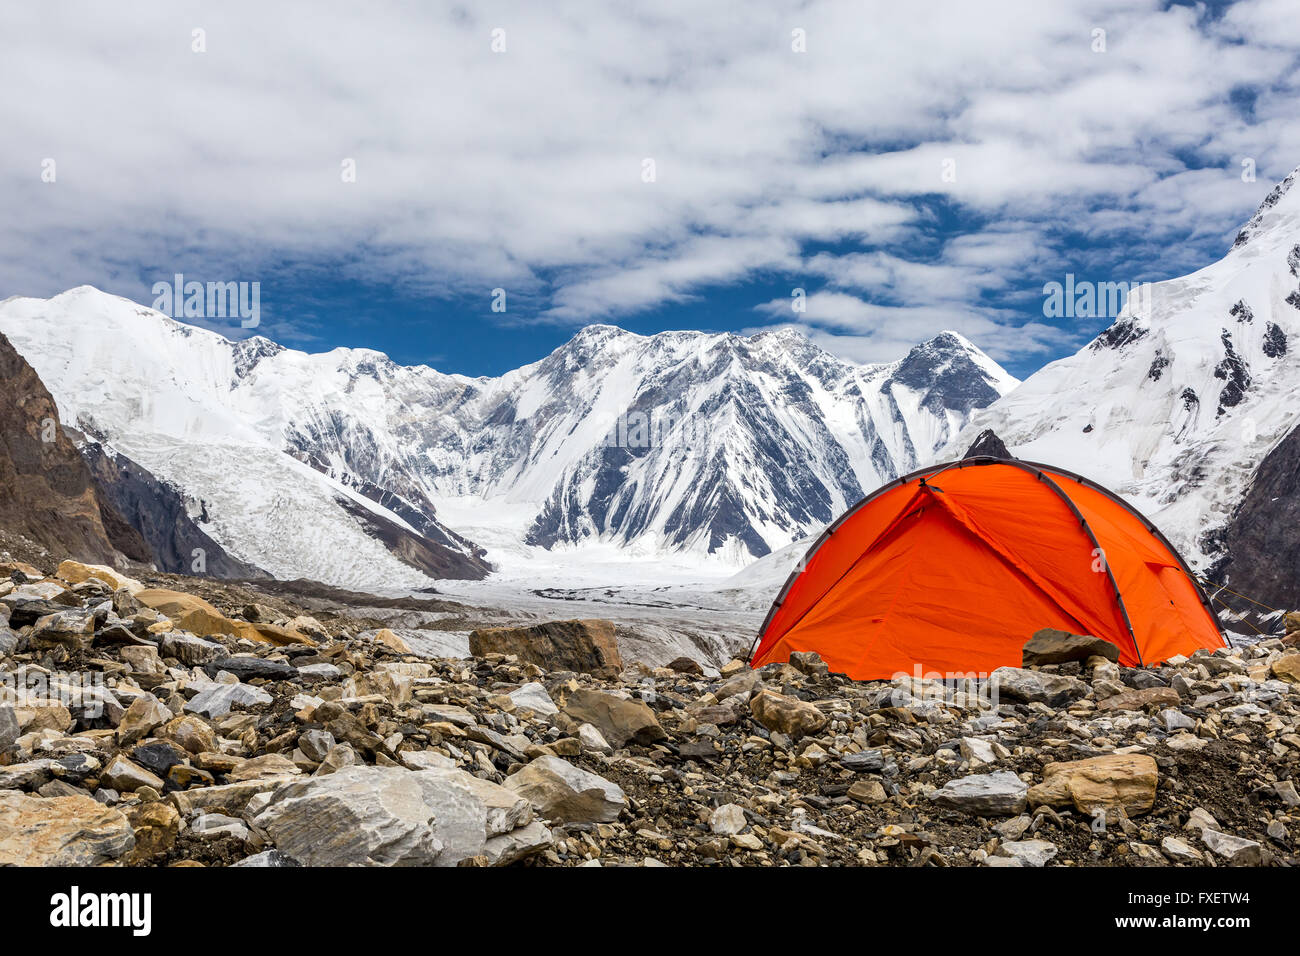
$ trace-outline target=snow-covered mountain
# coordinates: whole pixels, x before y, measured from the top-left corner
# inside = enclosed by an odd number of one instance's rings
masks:
[[[644,552],[677,551],[727,556],[737,563],[784,545],[828,521],[874,486],[911,467],[954,435],[973,409],[988,404],[1016,383],[970,342],[946,332],[891,365],[860,366],[837,359],[792,330],[766,332],[750,337],[681,331],[642,337],[610,326],[590,326],[544,360],[500,377],[466,383],[462,401],[445,417],[414,424],[408,432],[428,443],[431,466],[423,466],[437,495],[468,495],[538,508],[525,530],[527,542],[550,548],[599,539]]]
[[[352,348],[310,355],[258,338],[236,342],[86,286],[48,300],[13,298],[0,303],[0,328],[39,372],[67,421],[136,462],[187,498],[206,532],[234,557],[281,576],[305,576],[344,586],[420,587],[432,576],[476,577],[487,568],[474,540],[486,528],[524,551],[596,544],[627,554],[684,554],[742,562],[804,536],[881,482],[929,458],[959,431],[973,410],[993,402],[1017,383],[969,341],[945,332],[894,363],[865,367],[837,359],[790,330],[738,336],[673,331],[645,337],[607,326],[589,326],[545,359],[495,378],[474,378],[396,364],[379,352]]]
[[[1192,563],[1204,568],[1222,556],[1222,533],[1250,485],[1261,461],[1300,421],[1300,197],[1295,172],[1270,193],[1223,259],[1186,277],[1156,283],[1122,310],[1115,323],[1076,355],[1048,364],[1003,399],[976,413],[943,455],[959,456],[981,430],[991,428],[1016,456],[1060,465],[1079,472],[1126,496],[1170,537]]]

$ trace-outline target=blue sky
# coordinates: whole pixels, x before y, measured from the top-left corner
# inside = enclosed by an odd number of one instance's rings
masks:
[[[100,2],[73,2],[0,11],[0,209],[0,295],[49,295],[86,283],[150,304],[152,284],[182,271],[191,280],[260,282],[263,333],[295,348],[366,347],[450,371],[490,375],[538,359],[592,321],[648,332],[672,328],[745,331],[793,323],[830,351],[858,361],[890,360],[941,329],[958,329],[1020,376],[1083,345],[1110,317],[1044,318],[1042,286],[1051,281],[1146,281],[1184,274],[1219,258],[1270,186],[1300,164],[1300,21],[1290,0],[1203,4],[1102,0],[883,3],[587,4],[367,4],[139,3],[129,20]],[[495,288],[506,289],[507,312],[490,311]],[[806,290],[806,312],[790,310],[792,289]],[[201,323],[239,336],[238,324],[209,318]]]

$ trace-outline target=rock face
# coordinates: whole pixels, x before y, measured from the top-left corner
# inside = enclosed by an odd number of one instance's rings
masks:
[[[977,435],[963,456],[964,459],[980,457],[991,457],[1005,460],[1015,458],[1003,442],[992,429],[986,429]]]
[[[1098,656],[1111,661],[1118,661],[1120,650],[1117,646],[1105,640],[1089,636],[1077,635],[1058,629],[1046,628],[1035,633],[1022,650],[1023,667],[1028,667],[1047,664],[1058,664],[1073,661],[1083,661],[1092,656]]]
[[[74,444],[63,432],[54,400],[31,366],[19,355],[7,338],[0,334],[0,384],[6,399],[0,406],[0,527],[21,534],[53,551],[96,563],[115,564],[124,552],[140,560],[148,560],[150,550],[112,506],[98,495],[89,472]]]
[[[1291,609],[1300,607],[1300,543],[1294,531],[1300,520],[1300,425],[1290,431],[1260,462],[1248,491],[1217,538],[1226,554],[1206,572],[1216,582],[1228,582],[1232,589],[1270,606]],[[1258,609],[1227,594],[1220,594],[1239,613],[1257,613]]]
[[[135,846],[135,837],[130,823],[120,811],[103,805],[85,795],[40,798],[12,792],[0,791],[0,866],[93,866],[120,858]]]
[[[504,627],[477,629],[470,633],[470,651],[475,657],[493,653],[518,656],[522,660],[553,670],[568,670],[608,677],[617,674],[623,667],[617,644],[614,625],[607,620],[589,619],[551,622],[523,627]]]
[[[1031,806],[1073,806],[1077,811],[1090,815],[1122,808],[1130,816],[1148,813],[1154,804],[1159,775],[1157,764],[1153,758],[1144,754],[1125,754],[1099,757],[1077,761],[1047,764],[1043,771],[1044,780],[1029,791],[1028,799]]]

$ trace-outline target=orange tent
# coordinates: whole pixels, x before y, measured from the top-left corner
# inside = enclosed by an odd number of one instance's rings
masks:
[[[1039,629],[1050,627],[1100,637],[1118,646],[1122,666],[1152,665],[1175,655],[1226,645],[1218,622],[1182,558],[1154,526],[1116,495],[1082,477],[1044,464],[984,457],[928,468],[895,480],[865,498],[827,529],[790,576],[764,622],[749,661],[753,667],[788,659],[792,651],[816,651],[832,670],[857,679],[886,679],[902,673],[946,676],[985,674],[1002,665],[1020,666],[1022,645]]]

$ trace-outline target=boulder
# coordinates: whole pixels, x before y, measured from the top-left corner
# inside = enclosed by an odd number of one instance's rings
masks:
[[[144,738],[160,726],[173,718],[173,713],[152,694],[144,694],[136,699],[128,706],[117,727],[118,743],[123,747],[127,747]]]
[[[33,760],[0,766],[0,791],[9,790],[35,790],[50,782],[52,775],[53,760],[46,758],[40,758]]]
[[[74,719],[68,707],[54,700],[42,699],[30,699],[14,708],[14,713],[23,733],[30,733],[42,730],[53,730],[65,732],[71,729]]]
[[[1119,660],[1120,650],[1118,646],[1102,639],[1090,636],[1078,635],[1060,629],[1046,628],[1035,633],[1022,649],[1022,662],[1024,667],[1080,661],[1085,661],[1092,656],[1098,656],[1114,662]]]
[[[167,589],[146,588],[135,593],[134,597],[139,603],[164,615],[178,628],[200,637],[230,634],[227,618],[208,602],[195,595]]]
[[[146,786],[160,792],[164,789],[164,781],[156,775],[119,754],[104,769],[100,777],[101,785],[122,792],[133,792]]]
[[[930,799],[940,807],[978,816],[1016,816],[1026,809],[1027,786],[1014,772],[1000,771],[995,773],[971,775],[949,781],[941,788],[930,793]]]
[[[1286,654],[1272,663],[1271,668],[1273,675],[1277,678],[1292,684],[1300,684],[1300,654]]]
[[[190,715],[183,715],[171,719],[157,732],[157,736],[174,742],[191,754],[216,751],[218,748],[216,734],[208,724],[200,718]]]
[[[221,644],[201,638],[193,634],[177,631],[170,631],[163,636],[160,647],[161,654],[165,657],[171,657],[188,666],[200,665],[225,655],[225,649]]]
[[[750,700],[751,713],[755,720],[770,731],[784,734],[792,739],[796,739],[817,734],[828,724],[828,718],[814,705],[765,689]]]
[[[73,609],[47,615],[37,620],[27,636],[30,645],[34,648],[48,648],[60,645],[74,651],[87,649],[93,644],[95,629],[94,613],[85,610]]]
[[[817,652],[809,651],[805,652],[792,652],[789,659],[789,664],[797,670],[810,677],[816,678],[829,675],[830,671],[829,667],[821,658]]]
[[[71,585],[79,584],[92,578],[102,581],[114,590],[126,589],[132,595],[144,589],[144,585],[132,578],[128,577],[105,565],[84,564],[73,560],[65,560],[57,568],[55,576]]]
[[[164,614],[176,628],[200,637],[229,636],[241,637],[255,642],[282,645],[297,643],[314,644],[312,638],[295,630],[266,623],[254,623],[229,619],[208,602],[192,594],[165,589],[146,588],[134,594],[135,599],[145,606]]]
[[[87,796],[75,795],[41,798],[10,792],[0,792],[0,866],[94,866],[119,859],[134,848],[135,838],[131,824],[121,811],[108,807]]]
[[[434,831],[434,814],[412,772],[399,769],[355,766],[342,769],[330,775],[279,787],[254,822],[271,837],[279,851],[308,866],[366,865],[431,866],[444,848]]]
[[[256,687],[241,683],[222,684],[215,683],[207,686],[184,706],[186,711],[195,714],[203,714],[212,718],[226,715],[236,706],[242,708],[271,703],[273,699],[270,694]]]
[[[491,853],[486,853],[488,841],[510,835],[532,823],[525,801],[495,785],[458,770],[412,771],[396,767],[349,766],[328,775],[280,786],[253,820],[272,839],[278,851],[307,866],[362,865],[415,866],[450,866],[484,854],[504,863],[518,858],[521,845],[541,848],[543,827],[516,839],[496,842]],[[549,831],[543,845],[549,845]]]
[[[413,654],[411,647],[403,639],[388,628],[381,628],[374,633],[373,640],[400,654]]]
[[[607,677],[616,676],[623,668],[612,622],[596,619],[548,622],[524,627],[480,628],[469,633],[470,653],[478,658],[493,653],[510,655],[548,670],[567,670]]]
[[[1047,841],[1036,839],[1003,842],[998,849],[998,854],[1016,861],[1019,866],[1026,867],[1043,867],[1058,854],[1058,849],[1055,845]]]
[[[1263,861],[1263,849],[1260,843],[1213,829],[1207,828],[1201,831],[1201,839],[1212,852],[1228,861],[1230,866],[1259,866]]]
[[[587,823],[612,822],[617,819],[627,802],[624,792],[616,785],[595,774],[581,769],[559,757],[540,756],[506,779],[505,786],[528,800],[542,817],[554,823]]]
[[[1141,711],[1151,707],[1177,707],[1181,701],[1179,694],[1171,687],[1151,687],[1142,689],[1129,690],[1106,698],[1098,702],[1097,709],[1102,712],[1120,710]]]
[[[1076,699],[1085,696],[1089,689],[1085,682],[1075,678],[1004,666],[994,670],[990,677],[990,689],[994,703],[1003,696],[1008,700],[1026,703],[1042,702],[1053,708],[1061,707]]]
[[[542,684],[535,682],[530,682],[509,693],[509,697],[517,709],[529,711],[542,716],[550,716],[558,713],[559,709],[554,702]]]
[[[14,707],[7,703],[0,703],[0,751],[10,747],[21,734],[21,728]]]
[[[612,746],[620,749],[630,741],[649,745],[666,738],[666,734],[651,709],[643,702],[597,691],[581,689],[571,693],[564,703],[563,713],[576,724],[591,723]]]
[[[1130,816],[1144,814],[1151,810],[1155,800],[1159,774],[1156,762],[1150,755],[1132,753],[1107,755],[1077,761],[1048,763],[1044,768],[1044,781],[1029,790],[1028,799],[1030,806],[1073,806],[1078,812],[1092,816],[1121,808]]]
[[[219,672],[224,671],[232,674],[242,682],[258,678],[270,680],[286,680],[297,676],[298,670],[286,662],[248,655],[225,657],[214,658],[203,665],[206,673],[214,679]]]
[[[678,673],[686,674],[696,676],[703,676],[703,670],[700,664],[693,659],[685,656],[681,656],[670,661],[666,666],[669,669]]]
[[[133,864],[148,863],[166,855],[174,845],[180,829],[181,816],[171,804],[163,801],[154,801],[139,804],[127,810],[126,814],[134,833],[135,845],[126,861]]]

